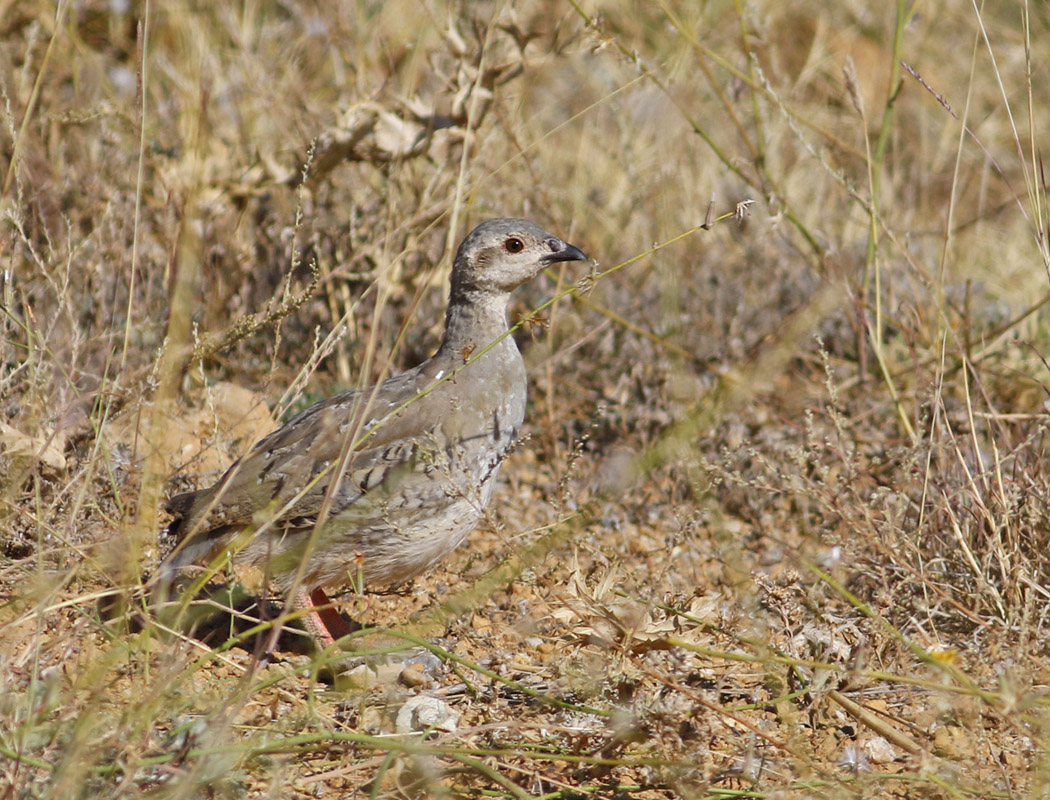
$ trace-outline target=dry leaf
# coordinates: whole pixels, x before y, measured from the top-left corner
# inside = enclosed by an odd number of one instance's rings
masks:
[[[9,457],[28,456],[40,461],[48,467],[54,470],[64,470],[66,466],[64,451],[65,438],[59,434],[39,437],[31,437],[4,423],[0,423],[0,446]]]

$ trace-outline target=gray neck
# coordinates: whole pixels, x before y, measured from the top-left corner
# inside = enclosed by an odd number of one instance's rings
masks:
[[[506,317],[509,294],[505,292],[494,293],[476,289],[462,289],[453,293],[446,313],[446,330],[439,354],[461,359],[472,350],[478,350],[489,345],[508,330]],[[516,350],[512,337],[507,336],[496,349],[501,349],[509,345]]]

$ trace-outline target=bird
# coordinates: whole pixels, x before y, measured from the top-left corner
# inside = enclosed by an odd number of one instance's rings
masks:
[[[508,327],[507,312],[511,292],[553,264],[588,260],[583,251],[525,219],[498,218],[482,222],[462,240],[452,266],[443,338],[435,354],[421,364],[371,387],[340,392],[310,407],[258,442],[210,487],[173,496],[166,506],[172,517],[165,534],[171,549],[158,570],[160,585],[170,589],[196,565],[215,568],[225,560],[262,570],[302,614],[304,627],[323,648],[351,631],[325,592],[350,583],[357,588],[399,585],[427,571],[459,546],[478,524],[493,495],[501,465],[516,442],[526,415],[527,368]]]

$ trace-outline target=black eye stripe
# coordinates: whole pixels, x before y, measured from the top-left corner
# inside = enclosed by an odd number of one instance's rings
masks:
[[[513,254],[521,252],[525,246],[522,240],[517,237],[510,237],[504,241],[504,247],[506,251]]]

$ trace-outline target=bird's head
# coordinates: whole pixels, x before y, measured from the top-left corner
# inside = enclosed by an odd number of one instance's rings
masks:
[[[453,293],[479,291],[486,293],[506,293],[521,285],[552,264],[559,262],[588,260],[582,251],[527,220],[511,218],[498,218],[481,223],[462,241],[456,256],[452,273]]]

